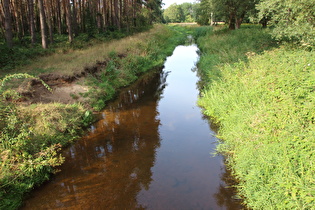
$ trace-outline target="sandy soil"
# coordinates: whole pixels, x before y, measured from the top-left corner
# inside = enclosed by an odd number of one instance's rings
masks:
[[[48,75],[41,75],[40,78],[53,90],[49,91],[40,81],[34,79],[26,80],[18,87],[18,91],[22,96],[21,103],[28,105],[35,103],[50,103],[57,102],[67,104],[78,102],[85,104],[87,98],[81,96],[89,90],[87,86],[81,85],[83,78],[66,77],[59,75],[50,74]]]

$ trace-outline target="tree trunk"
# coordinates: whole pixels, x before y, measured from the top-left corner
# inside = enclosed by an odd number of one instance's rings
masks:
[[[17,0],[14,0],[13,11],[14,9],[15,19],[16,29],[16,33],[20,41],[22,38],[22,29],[21,25],[20,12],[20,4],[22,3]]]
[[[13,39],[12,26],[12,22],[10,8],[10,0],[4,0],[3,3],[4,3],[4,7],[5,23],[5,34],[7,45],[10,48],[14,47],[13,46]]]
[[[43,0],[38,0],[38,4],[40,16],[41,35],[42,39],[42,46],[45,50],[48,46],[47,41],[47,33],[45,21],[46,17],[45,19],[45,13],[44,9]]]
[[[54,42],[53,35],[53,31],[52,16],[52,4],[51,0],[48,0],[47,14],[48,18],[47,16],[48,20],[48,25],[49,33],[50,43],[53,43]]]
[[[62,20],[61,9],[61,5],[59,0],[56,0],[56,11],[58,30],[59,35],[63,34],[62,33]]]
[[[82,14],[81,18],[82,16],[81,25],[81,30],[82,32],[86,32],[86,13],[85,0],[82,0],[82,7],[81,12],[82,10]]]
[[[242,22],[243,21],[245,16],[245,12],[243,12],[240,16],[236,18],[236,29],[240,29]]]
[[[31,41],[31,42],[33,46],[36,42],[35,24],[34,21],[34,4],[33,0],[28,0],[29,12],[29,23],[30,27]]]
[[[103,0],[103,12],[102,10],[103,16],[103,20],[104,32],[106,30],[107,26],[107,5],[106,0]]]
[[[73,29],[75,36],[79,34],[78,25],[78,18],[77,11],[78,13],[77,5],[76,1],[73,1],[73,19],[72,17],[73,22],[72,20],[73,25]]]
[[[241,18],[237,18],[236,20],[236,24],[235,25],[236,29],[240,29],[240,27],[242,23],[243,19]]]
[[[235,30],[236,21],[235,14],[234,12],[231,12],[229,18],[229,29],[231,30]]]
[[[268,19],[265,17],[264,17],[260,20],[259,24],[260,22],[262,24],[262,28],[267,28]]]
[[[67,11],[65,12],[67,12],[66,16],[68,31],[68,38],[70,43],[74,42],[73,41],[73,34],[72,21],[71,10],[71,6],[69,0],[66,0],[66,5]]]

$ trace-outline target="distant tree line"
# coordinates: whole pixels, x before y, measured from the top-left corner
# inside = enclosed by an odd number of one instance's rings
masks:
[[[191,22],[195,22],[197,18],[196,16],[197,14],[196,10],[199,5],[200,4],[192,3],[184,3],[179,5],[175,3],[171,5],[168,8],[163,11],[163,16],[165,24],[166,23],[172,23]]]
[[[240,28],[242,23],[249,22],[260,23],[265,28],[268,24],[273,26],[273,36],[280,40],[296,41],[308,45],[315,45],[315,0],[301,0],[297,1],[291,0],[199,0],[198,3],[173,4],[163,11],[163,17],[165,22],[196,22],[201,25],[212,25],[222,21],[226,23],[231,30]]]
[[[20,39],[26,36],[31,36],[31,43],[34,44],[39,40],[38,35],[40,31],[42,47],[47,48],[49,43],[54,42],[54,34],[68,34],[69,42],[73,42],[73,37],[81,33],[91,33],[118,30],[129,32],[141,27],[152,24],[155,21],[161,20],[161,0],[0,0],[0,33],[6,41],[8,47],[12,49],[14,37]]]

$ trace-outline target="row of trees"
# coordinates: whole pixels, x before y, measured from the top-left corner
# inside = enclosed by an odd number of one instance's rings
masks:
[[[267,27],[267,23],[274,26],[273,35],[280,40],[295,41],[309,45],[315,45],[315,0],[301,0],[297,1],[291,0],[201,0],[197,3],[185,3],[180,5],[174,4],[164,10],[163,16],[166,22],[196,22],[202,25],[212,25],[219,21],[226,22],[231,30],[238,29],[244,21],[248,22],[261,23],[263,27]]]
[[[199,7],[199,4],[193,3],[195,4],[189,3],[184,3],[179,5],[175,3],[171,5],[166,9],[165,9],[163,13],[163,17],[165,22],[168,23],[173,22],[171,23],[190,22],[195,22],[197,18],[197,12],[196,12]]]
[[[128,32],[152,23],[157,20],[161,20],[161,0],[0,0],[0,26],[1,34],[4,34],[8,47],[12,49],[14,36],[20,39],[29,34],[33,45],[37,39],[36,34],[41,31],[42,47],[48,48],[48,39],[51,44],[54,40],[54,33],[62,34],[67,33],[69,37],[69,42],[73,42],[73,37],[81,33],[88,33],[101,32],[109,30],[123,30]]]
[[[315,0],[301,0],[297,1],[291,0],[200,0],[199,15],[200,15],[199,22],[203,24],[213,23],[218,18],[219,18],[229,24],[229,29],[236,29],[240,27],[245,18],[261,23],[265,28],[269,22],[274,28],[273,35],[280,40],[296,41],[314,45],[315,43]]]

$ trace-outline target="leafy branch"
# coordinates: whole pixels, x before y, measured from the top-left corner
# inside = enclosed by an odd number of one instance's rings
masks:
[[[18,73],[14,74],[11,74],[7,75],[1,80],[0,81],[0,94],[2,91],[2,89],[9,80],[16,79],[30,78],[38,80],[42,83],[45,88],[47,88],[47,90],[52,91],[52,90],[47,83],[46,83],[41,79],[37,77],[30,75],[26,73]]]

